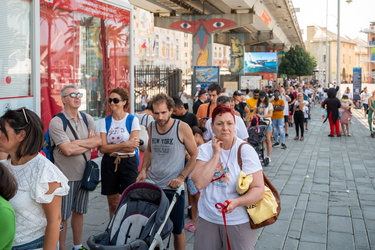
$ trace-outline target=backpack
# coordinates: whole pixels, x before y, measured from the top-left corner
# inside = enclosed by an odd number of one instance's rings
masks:
[[[49,128],[44,135],[45,142],[45,146],[43,147],[42,151],[45,155],[47,159],[49,159],[53,164],[54,162],[53,151],[56,146],[57,145],[52,144],[51,139],[49,133]],[[66,131],[68,125],[68,121],[64,114],[63,113],[59,113],[55,115],[54,114],[54,118],[56,116],[60,118],[62,120],[63,126],[63,130]],[[88,129],[88,123],[87,119],[86,114],[80,111],[79,113],[81,114],[83,120],[87,127]]]
[[[132,123],[134,119],[135,116],[129,113],[126,119],[126,128],[130,136],[131,131]],[[109,130],[111,126],[112,120],[112,115],[108,115],[110,116],[105,117],[106,131],[108,135]],[[139,157],[139,150],[137,147],[135,151],[135,155],[137,162],[136,160],[136,165],[138,166],[140,162]]]

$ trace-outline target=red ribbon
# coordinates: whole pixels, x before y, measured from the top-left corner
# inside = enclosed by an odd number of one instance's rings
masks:
[[[215,206],[216,209],[221,209],[223,219],[224,223],[224,227],[226,232],[226,238],[228,250],[231,250],[231,248],[228,233],[226,222],[226,212],[228,212],[227,207],[228,207],[230,203],[227,199],[224,203],[228,205],[225,205],[221,203],[216,203]]]

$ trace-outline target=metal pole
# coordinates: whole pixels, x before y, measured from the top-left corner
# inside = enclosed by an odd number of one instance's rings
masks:
[[[329,69],[330,55],[328,55],[328,0],[326,0],[326,42],[326,51],[325,64],[326,68],[325,81],[324,87],[326,87],[328,86],[329,76],[331,75]]]
[[[341,81],[340,80],[340,0],[338,0],[338,13],[337,30],[337,73],[336,71],[337,80],[336,82],[337,86],[340,86]]]

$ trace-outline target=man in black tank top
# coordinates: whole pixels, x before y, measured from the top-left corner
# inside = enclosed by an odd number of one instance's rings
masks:
[[[144,181],[147,179],[153,182],[162,189],[175,189],[184,184],[184,180],[191,172],[195,166],[195,162],[198,152],[197,148],[191,128],[187,124],[171,118],[174,106],[174,102],[172,98],[163,93],[153,96],[151,103],[152,111],[155,121],[148,126],[149,140],[148,147],[145,153],[142,168],[137,178],[137,181]],[[184,225],[184,193],[182,192],[173,209],[170,217],[173,223],[174,245],[174,249],[179,250],[186,250],[186,237],[183,229]],[[190,158],[185,166],[185,151],[189,152]],[[166,194],[170,201],[173,196]]]

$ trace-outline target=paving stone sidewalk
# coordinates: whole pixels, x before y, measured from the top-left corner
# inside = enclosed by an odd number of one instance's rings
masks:
[[[294,141],[295,132],[294,127],[289,129],[289,136],[286,140],[287,149],[274,148],[271,156],[272,162],[264,170],[267,175],[281,194],[282,211],[278,221],[273,225],[259,230],[259,236],[255,249],[290,249],[315,250],[336,249],[340,250],[365,249],[375,249],[375,139],[371,138],[367,123],[362,110],[353,110],[353,123],[351,127],[352,137],[345,136],[330,138],[328,121],[323,124],[321,117],[321,107],[312,108],[312,118],[309,122],[308,131],[304,134],[305,141]],[[91,193],[89,212],[85,217],[84,236],[82,236],[85,242],[90,235],[104,231],[108,223],[108,212],[106,198],[100,194],[100,185],[97,190]],[[187,249],[193,249],[194,235],[186,231],[187,235]],[[67,242],[67,249],[71,249],[72,243],[71,231],[69,227]],[[186,222],[190,221],[187,217]]]

